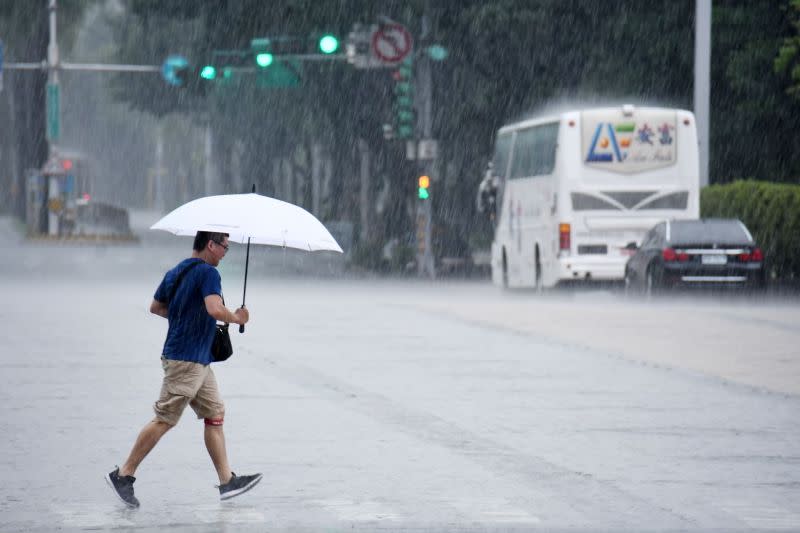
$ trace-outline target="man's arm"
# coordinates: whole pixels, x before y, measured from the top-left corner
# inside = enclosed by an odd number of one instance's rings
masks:
[[[210,294],[204,298],[206,309],[209,315],[219,321],[227,323],[246,324],[249,319],[249,311],[245,308],[238,308],[235,312],[231,312],[224,304],[220,295],[216,294]]]
[[[164,318],[168,318],[168,305],[153,298],[150,308],[150,312],[154,314],[158,315]]]

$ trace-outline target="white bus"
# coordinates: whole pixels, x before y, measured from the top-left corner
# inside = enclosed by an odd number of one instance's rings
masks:
[[[507,124],[497,132],[492,168],[495,175],[484,178],[498,184],[497,212],[491,262],[493,283],[509,287],[550,287],[569,280],[623,280],[625,263],[631,254],[630,243],[639,244],[646,231],[661,220],[699,218],[699,162],[695,119],[691,112],[677,109],[625,106],[579,110]]]

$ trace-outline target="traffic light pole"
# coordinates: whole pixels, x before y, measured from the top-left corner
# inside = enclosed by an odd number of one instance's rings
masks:
[[[98,72],[160,72],[163,67],[154,65],[99,64],[83,63],[61,63],[57,36],[57,0],[48,0],[48,7],[49,39],[46,60],[39,62],[10,62],[3,65],[3,70],[46,70],[48,75],[46,96],[47,124],[46,131],[48,142],[48,153],[51,158],[55,155],[55,145],[60,137],[60,70]]]
[[[432,139],[432,82],[431,61],[427,54],[419,54],[418,86],[419,104],[417,135],[415,141],[415,155],[421,174],[429,176],[433,176],[434,159],[424,159],[420,157],[420,139]],[[418,245],[417,263],[419,276],[434,279],[436,275],[434,257],[432,249],[432,197],[424,200],[418,200],[418,216],[424,220],[424,245],[420,254]],[[422,17],[421,36],[422,50],[430,34],[428,12],[428,5],[426,1],[425,12]],[[433,196],[439,192],[434,188]]]

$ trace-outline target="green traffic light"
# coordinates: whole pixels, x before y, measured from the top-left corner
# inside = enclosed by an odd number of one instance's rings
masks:
[[[402,139],[408,139],[412,137],[413,131],[411,125],[405,124],[399,124],[397,128],[397,138]]]
[[[319,39],[319,50],[324,54],[330,54],[334,53],[338,50],[339,46],[339,40],[335,36],[330,34],[326,34]]]
[[[216,78],[216,71],[215,67],[210,65],[205,65],[202,69],[200,73],[200,77],[207,80],[212,80]]]
[[[429,193],[427,188],[419,187],[418,190],[418,198],[423,200],[429,198]]]
[[[264,52],[256,54],[256,62],[260,67],[264,68],[270,66],[273,62],[274,59],[273,54]]]
[[[396,111],[396,116],[399,122],[410,122],[413,120],[414,116],[412,111],[404,109]]]
[[[442,61],[448,57],[448,50],[444,47],[438,44],[435,44],[428,47],[427,50],[429,57],[435,61]]]

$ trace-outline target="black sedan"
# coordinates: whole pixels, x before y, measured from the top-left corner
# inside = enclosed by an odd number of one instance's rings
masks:
[[[727,287],[732,286],[758,288],[764,285],[764,260],[762,251],[757,246],[748,230],[741,221],[734,219],[703,219],[697,220],[664,221],[654,226],[645,236],[640,247],[636,248],[634,243],[628,247],[636,250],[625,266],[625,288],[639,287],[649,293],[656,289],[683,286]]]

